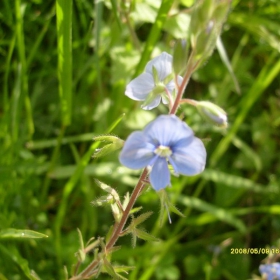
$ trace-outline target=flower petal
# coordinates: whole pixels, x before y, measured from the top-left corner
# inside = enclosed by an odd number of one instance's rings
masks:
[[[182,145],[182,143],[172,146],[173,153],[170,157],[170,162],[174,168],[175,172],[185,175],[195,175],[200,173],[204,170],[206,161],[206,151],[203,143],[199,138],[194,137],[192,142],[187,145]]]
[[[154,98],[156,99],[152,99],[154,100],[148,104],[147,105],[142,107],[142,109],[146,110],[150,110],[156,107],[160,104],[161,96],[159,95]]]
[[[170,181],[170,173],[169,171],[167,162],[165,158],[158,157],[158,158],[152,168],[152,170],[149,177],[152,187],[157,191],[166,187],[171,184]]]
[[[173,57],[169,54],[165,52],[162,53],[162,54],[156,57],[147,63],[146,67],[145,68],[145,72],[149,73],[152,75],[153,75],[152,68],[154,67],[157,69],[158,73],[159,80],[162,81],[170,74],[172,73],[172,63]]]
[[[119,159],[120,161],[123,165],[132,169],[138,169],[143,168],[149,165],[152,160],[155,156],[154,152],[152,151],[156,148],[152,144],[148,142],[143,132],[137,131],[131,134],[125,142],[124,146],[120,154]]]
[[[171,94],[172,92],[175,88],[175,83],[174,79],[170,81],[166,86],[167,89]],[[180,76],[177,77],[178,85],[180,86],[183,80],[184,79]],[[177,91],[176,92],[177,94]]]
[[[131,81],[126,87],[125,95],[134,100],[140,101],[145,100],[148,94],[153,90],[154,86],[154,80],[152,75],[148,73],[143,73]]]
[[[151,139],[150,142],[156,145],[162,145],[167,146],[172,148],[174,144],[183,139],[189,139],[193,138],[193,131],[182,121],[174,115],[160,115],[157,119],[150,123],[145,127],[143,131],[145,135]]]

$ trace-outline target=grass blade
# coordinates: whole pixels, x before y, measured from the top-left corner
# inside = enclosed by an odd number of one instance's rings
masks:
[[[59,88],[59,92],[61,104],[62,123],[65,127],[71,123],[72,92],[72,1],[64,0],[57,0],[56,3],[57,29],[58,45],[57,44],[58,56],[58,70]]]
[[[255,82],[252,86],[249,91],[244,97],[243,101],[241,105],[241,109],[233,124],[225,138],[222,139],[217,148],[214,152],[211,157],[210,162],[211,167],[215,166],[220,157],[224,154],[238,130],[242,124],[253,105],[257,100],[264,92],[266,88],[270,85],[274,78],[279,74],[280,70],[280,59],[276,63],[275,61],[279,55],[278,52],[273,52],[270,56],[268,62],[261,71],[257,78]]]
[[[144,51],[143,51],[141,59],[136,69],[134,77],[138,75],[142,72],[145,65],[149,57],[157,42],[162,28],[164,23],[167,16],[167,14],[171,7],[173,3],[173,1],[169,0],[163,0],[158,12],[156,20],[152,27],[145,45]]]

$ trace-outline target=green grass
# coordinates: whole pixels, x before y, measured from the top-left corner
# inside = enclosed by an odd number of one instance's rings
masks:
[[[163,105],[152,111],[142,111],[138,103],[127,98],[124,94],[126,84],[143,70],[148,60],[163,51],[171,53],[176,39],[186,36],[188,29],[189,1],[151,1],[116,1],[62,0],[52,1],[2,0],[0,4],[0,99],[0,279],[63,279],[65,265],[70,275],[80,245],[77,227],[81,232],[85,243],[93,237],[105,236],[113,222],[110,207],[93,207],[91,201],[104,195],[93,180],[97,179],[115,188],[121,197],[132,190],[140,173],[121,166],[118,160],[118,151],[101,158],[92,158],[93,152],[104,144],[92,141],[94,136],[110,133],[124,139],[134,130],[141,129],[158,115],[168,113]],[[159,226],[159,198],[153,190],[146,191],[139,199],[136,206],[143,207],[143,212],[153,211],[153,215],[142,224],[160,242],[138,242],[136,248],[132,249],[130,237],[123,237],[117,243],[123,247],[112,255],[113,263],[135,267],[126,278],[131,280],[164,279],[172,280],[179,279],[252,279],[254,274],[259,275],[258,267],[268,255],[230,255],[230,248],[264,248],[268,246],[280,247],[279,197],[280,191],[279,74],[280,70],[279,23],[280,4],[274,0],[254,1],[234,1],[221,37],[221,44],[201,69],[195,72],[184,96],[192,99],[213,101],[228,112],[229,127],[225,130],[206,124],[191,106],[183,105],[178,112],[193,129],[197,136],[205,140],[208,157],[206,169],[200,176],[172,178],[172,188],[166,189],[172,201],[186,217],[172,216],[172,225],[165,219],[163,227]],[[93,255],[89,255],[84,265],[88,264]],[[109,279],[102,273],[100,279]]]

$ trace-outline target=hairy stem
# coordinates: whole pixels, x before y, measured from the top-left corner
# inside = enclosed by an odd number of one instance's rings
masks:
[[[169,114],[176,114],[177,111],[185,89],[187,85],[189,82],[191,76],[194,71],[199,63],[199,61],[193,63],[193,56],[194,52],[192,52],[189,58],[185,75],[184,74],[183,80],[181,84],[178,89],[178,93],[177,95],[174,103],[173,106],[170,111]]]
[[[120,222],[115,224],[113,233],[105,248],[105,252],[110,252],[110,250],[114,245],[117,241],[121,234],[129,216],[130,212],[134,205],[142,190],[142,189],[146,183],[145,180],[148,174],[148,170],[149,169],[145,168],[142,173],[139,179],[137,184],[132,193],[128,204],[125,210],[124,211],[121,219]],[[73,280],[84,279],[84,278],[92,276],[94,272],[94,269],[98,266],[99,262],[97,260],[93,260],[87,267],[87,268],[78,275],[71,278],[68,280]]]

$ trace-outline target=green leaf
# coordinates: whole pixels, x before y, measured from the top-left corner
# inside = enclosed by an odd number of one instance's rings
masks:
[[[81,231],[77,228],[78,233],[79,237],[80,248],[76,254],[75,254],[78,259],[80,262],[84,262],[86,257],[86,254],[84,248],[84,244],[82,235]]]
[[[134,130],[139,129],[143,129],[143,127],[153,120],[154,120],[156,116],[154,112],[141,109],[135,109],[127,116],[126,121],[125,123],[127,127]]]
[[[236,92],[239,93],[241,93],[241,90],[238,82],[235,75],[230,61],[229,60],[226,50],[220,36],[219,36],[216,43],[216,46],[220,56],[230,75],[234,84]]]
[[[178,208],[175,208],[177,207],[172,204],[170,202],[168,205],[170,211],[178,215],[179,216],[183,217],[184,219],[185,215],[183,213],[178,210]]]
[[[140,207],[136,207],[131,210],[130,209],[130,214],[134,214],[140,211],[140,209],[141,211],[143,207],[141,205]]]
[[[118,276],[115,271],[111,263],[105,258],[103,259],[104,267],[105,271],[112,277],[114,278],[112,279],[118,279]]]
[[[257,171],[261,171],[263,163],[262,162],[261,157],[252,147],[245,143],[246,142],[237,137],[233,137],[232,141],[235,146],[242,151],[242,152],[248,159],[251,163],[253,163]]]
[[[201,175],[205,180],[209,180],[218,183],[220,183],[226,186],[233,188],[241,188],[241,189],[253,191],[259,193],[268,193],[266,192],[277,193],[278,191],[278,187],[276,186],[270,185],[272,186],[266,186],[258,184],[253,181],[236,175],[232,175],[228,173],[223,172],[211,169],[206,169]]]
[[[114,268],[116,272],[123,272],[128,273],[127,270],[132,270],[136,267],[132,266],[118,266],[114,265]]]
[[[156,19],[153,23],[152,27],[147,38],[144,50],[141,57],[140,61],[137,66],[135,73],[135,76],[139,75],[143,70],[143,69],[153,50],[157,42],[164,24],[167,18],[167,15],[172,6],[173,2],[174,1],[167,0],[163,0],[162,2],[161,0],[161,5],[158,11]]]
[[[144,222],[147,219],[154,213],[152,212],[147,212],[143,214],[142,214],[136,218],[133,218],[131,225],[133,224],[134,228],[135,227],[140,224]]]
[[[276,60],[280,53],[276,52],[272,52],[269,57],[267,62],[262,68],[259,74],[255,80],[251,87],[243,98],[239,113],[234,122],[230,128],[226,136],[222,139],[217,147],[211,156],[210,163],[211,167],[215,166],[220,158],[223,156],[231,143],[232,140],[236,135],[242,124],[243,124],[246,117],[253,105],[257,100],[265,91],[265,90],[279,74],[280,70],[280,60]]]
[[[161,204],[160,211],[160,218],[159,216],[160,226],[164,225],[163,224],[164,216],[165,212],[167,212],[170,224],[171,222],[171,218],[169,212],[169,210],[174,213],[182,217],[185,217],[184,214],[179,211],[170,201],[168,197],[167,192],[163,189],[156,193],[159,195],[159,196]]]
[[[4,229],[0,230],[0,239],[9,239],[7,238],[14,239],[20,239],[37,238],[47,238],[48,236],[44,234],[35,231],[29,230],[23,230],[10,228],[8,229]]]
[[[186,38],[188,33],[190,21],[190,15],[185,13],[179,13],[174,16],[168,17],[165,23],[164,24],[163,29],[169,33],[177,39]],[[186,59],[185,62],[186,64]]]
[[[61,110],[62,124],[66,126],[71,123],[72,99],[72,35],[72,6],[73,1],[63,0],[56,0],[56,9],[57,31],[57,42],[58,64],[59,91],[61,105]]]
[[[244,233],[246,232],[246,228],[244,224],[241,220],[237,218],[233,215],[227,210],[217,207],[204,201],[194,197],[190,197],[185,196],[181,197],[178,197],[178,199],[182,204],[191,208],[194,208],[198,210],[211,213],[214,216],[219,220],[220,220],[233,226],[239,230],[240,232]]]
[[[159,241],[161,240],[157,238],[144,231],[139,229],[135,229],[134,232],[137,237],[144,240],[149,241]]]
[[[0,244],[0,252],[2,256],[4,255],[11,259],[18,267],[20,272],[25,275],[27,279],[34,280],[39,280],[39,279],[35,272],[31,271],[28,265],[28,261],[21,256],[16,247],[11,247],[11,246],[8,248]],[[0,276],[2,276],[1,273]],[[22,279],[22,278],[23,277],[19,278]]]
[[[279,52],[280,48],[279,37],[279,30],[280,26],[279,21],[275,21],[275,20],[263,17],[257,14],[251,14],[248,21],[248,14],[243,12],[238,12],[236,11],[229,16],[229,22],[234,25],[243,28],[247,32],[251,34],[256,37],[256,39],[260,38],[268,44],[273,48]],[[277,14],[276,10],[275,11]],[[278,12],[279,14],[279,9]]]
[[[102,135],[92,138],[96,141],[100,141],[111,142],[113,143],[108,144],[101,148],[96,149],[93,155],[94,158],[101,157],[106,155],[114,151],[119,149],[124,145],[124,141],[119,138],[115,136],[107,135]]]
[[[132,14],[133,19],[136,21],[147,22],[154,23],[157,13],[156,14],[156,9],[148,4],[148,3],[143,2],[138,2],[135,8],[135,10]]]

